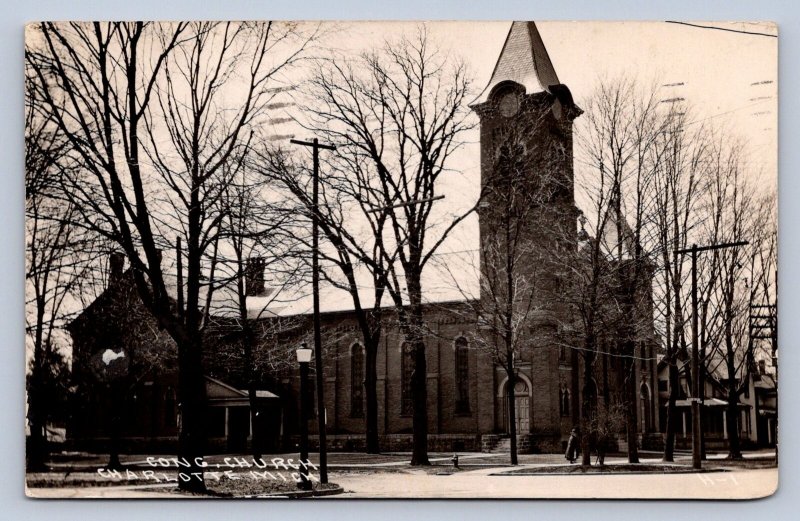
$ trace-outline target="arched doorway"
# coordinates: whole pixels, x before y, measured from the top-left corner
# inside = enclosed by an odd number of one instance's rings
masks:
[[[515,401],[514,408],[516,431],[518,435],[530,432],[530,391],[531,387],[529,381],[524,376],[520,375],[516,380],[514,384],[514,397]],[[504,425],[506,432],[510,432],[509,418],[508,397],[507,391],[508,379],[506,379],[501,385],[499,390],[503,399],[503,411]]]
[[[529,389],[525,381],[518,378],[514,385],[515,401],[515,412],[516,432],[519,434],[527,433],[530,429],[529,414],[530,407],[529,400]]]

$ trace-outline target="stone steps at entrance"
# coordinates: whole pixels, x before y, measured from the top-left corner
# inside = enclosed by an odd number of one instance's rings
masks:
[[[498,443],[491,449],[491,453],[510,453],[510,437],[505,437],[500,439]]]
[[[510,453],[511,440],[509,436],[505,436],[500,438],[498,442],[489,452],[492,453],[501,453],[505,454]],[[517,450],[518,454],[525,454],[530,452],[530,441],[528,436],[517,436]]]

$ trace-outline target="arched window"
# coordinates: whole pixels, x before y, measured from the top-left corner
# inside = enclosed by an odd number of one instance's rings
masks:
[[[364,410],[363,406],[364,390],[364,348],[358,343],[354,343],[351,347],[351,391],[350,395],[351,399],[351,408],[350,412],[352,417],[356,418],[363,417]]]
[[[469,355],[467,339],[463,337],[460,337],[455,340],[455,368],[456,390],[456,397],[455,410],[456,414],[470,414],[469,393]]]
[[[649,388],[644,382],[640,387],[640,395],[642,407],[642,421],[643,425],[642,431],[647,433],[652,431],[651,400],[651,397]]]
[[[401,385],[401,415],[411,415],[413,411],[412,384],[412,376],[414,368],[413,349],[409,343],[403,342],[401,350],[401,376],[402,380]]]
[[[562,386],[559,392],[560,412],[561,416],[570,416],[570,391],[566,386]]]
[[[640,345],[640,366],[643,371],[647,368],[647,346],[645,342],[641,342]]]

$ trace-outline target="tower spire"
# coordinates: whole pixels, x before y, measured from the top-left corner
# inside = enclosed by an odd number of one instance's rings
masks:
[[[535,23],[531,21],[513,21],[489,82],[484,90],[472,104],[478,104],[486,101],[494,87],[505,81],[512,81],[525,87],[527,94],[545,91],[550,92],[550,86],[561,84],[559,80]]]

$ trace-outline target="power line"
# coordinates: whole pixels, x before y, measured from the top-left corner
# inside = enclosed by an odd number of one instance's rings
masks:
[[[686,22],[676,21],[667,20],[666,23],[675,24],[704,29],[709,29],[730,32],[751,35],[764,36],[768,37],[777,38],[777,35],[773,34],[759,32],[739,30],[735,29],[712,26],[703,25],[690,23]]]

